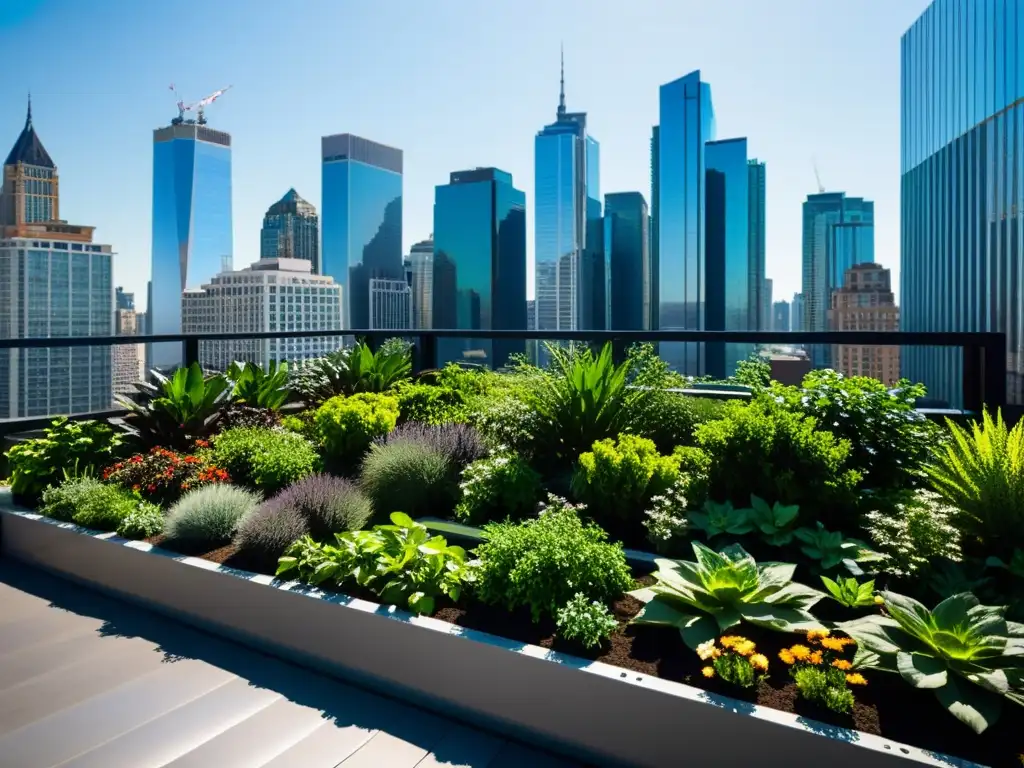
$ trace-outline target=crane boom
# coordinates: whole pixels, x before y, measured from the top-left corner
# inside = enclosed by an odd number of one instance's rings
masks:
[[[171,84],[170,89],[174,93],[177,100],[178,117],[173,122],[179,124],[185,122],[185,112],[195,111],[197,116],[195,122],[199,124],[206,124],[204,112],[205,108],[219,98],[233,86],[230,85],[216,91],[196,102],[187,105],[178,95],[175,86]]]
[[[820,175],[817,164],[816,159],[812,159],[812,163],[818,188],[819,195],[825,193],[825,189],[822,184]]]

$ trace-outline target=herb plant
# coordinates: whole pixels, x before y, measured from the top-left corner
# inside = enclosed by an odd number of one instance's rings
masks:
[[[395,428],[398,416],[398,401],[392,396],[363,392],[349,397],[339,396],[329,399],[317,410],[315,420],[317,432],[326,452],[336,459],[358,459],[367,450],[374,439],[385,435]]]
[[[404,509],[416,516],[428,514],[448,516],[455,504],[457,489],[448,457],[436,448],[426,443],[406,441],[373,444],[363,461],[359,478],[360,485],[371,499],[378,513],[387,514]]]
[[[401,382],[394,392],[398,400],[400,413],[400,422],[413,422],[430,425],[440,425],[461,422],[467,417],[467,396],[461,391],[447,386],[408,382]]]
[[[559,636],[567,640],[577,641],[585,648],[595,648],[608,639],[619,623],[602,602],[588,600],[584,593],[578,593],[557,612],[556,621]]]
[[[115,486],[107,485],[92,477],[83,476],[69,479],[57,486],[50,486],[43,491],[39,513],[60,521],[71,522],[86,528],[103,531],[116,531],[128,515],[137,510],[141,502],[138,496]]]
[[[235,482],[258,489],[267,495],[272,494],[297,481],[312,474],[319,468],[320,460],[315,448],[301,436],[289,431],[254,428],[228,429],[212,439],[212,456],[215,463],[225,468]]]
[[[832,598],[844,606],[850,608],[870,607],[876,603],[874,594],[875,580],[870,580],[860,584],[854,577],[832,579],[821,575],[821,581]]]
[[[121,519],[116,530],[117,534],[128,539],[140,540],[158,535],[163,531],[164,519],[163,512],[157,505],[142,501],[138,501],[137,505]]]
[[[741,547],[735,544],[717,552],[698,542],[692,542],[696,561],[657,559],[656,584],[629,593],[648,605],[633,619],[633,623],[677,627],[687,645],[693,649],[744,621],[773,630],[788,632],[820,628],[809,609],[823,597],[823,593],[792,581],[795,565],[780,563],[759,564]]]
[[[541,476],[518,454],[499,454],[473,462],[463,471],[460,486],[461,497],[455,509],[455,518],[467,524],[476,525],[508,519],[521,519],[534,513],[541,495]]]
[[[185,494],[168,512],[163,529],[167,539],[179,545],[197,549],[211,550],[228,543],[232,538],[240,522],[255,510],[260,501],[260,496],[250,491],[230,485],[214,485],[193,490]]]
[[[948,597],[931,610],[912,598],[890,592],[882,592],[886,616],[870,616],[841,624],[840,628],[858,642],[857,662],[864,666],[897,673],[914,688],[933,691],[940,703],[955,717],[977,733],[982,733],[999,718],[1004,700],[1024,706],[1024,625],[1005,620],[1005,607],[983,605],[972,593],[962,593]]]

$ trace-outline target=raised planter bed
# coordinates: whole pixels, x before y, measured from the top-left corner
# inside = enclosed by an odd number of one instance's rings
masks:
[[[7,508],[0,511],[0,555],[51,571],[265,651],[476,724],[553,749],[575,759],[601,764],[642,766],[784,764],[883,767],[913,764],[968,766],[972,764],[877,737],[720,696],[693,687],[586,660],[338,594],[326,593],[124,539],[58,522],[12,508],[7,497]]]

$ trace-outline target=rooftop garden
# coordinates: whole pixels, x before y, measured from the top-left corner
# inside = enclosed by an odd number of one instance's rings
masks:
[[[750,388],[750,399],[725,401],[670,392],[687,384],[643,344],[617,364],[609,348],[549,347],[551,364],[543,370],[519,360],[501,373],[450,366],[413,377],[408,348],[396,340],[374,352],[361,345],[299,367],[235,365],[225,373],[205,373],[195,366],[138,386],[125,418],[111,424],[56,419],[43,437],[19,442],[7,452],[12,493],[44,515],[237,567],[381,602],[453,623],[990,765],[1014,765],[1024,744],[1024,427],[1009,428],[997,412],[965,427],[931,422],[913,409],[924,388],[905,381],[891,391],[877,381],[816,370],[797,389],[769,381],[766,364],[741,363],[734,382]]]

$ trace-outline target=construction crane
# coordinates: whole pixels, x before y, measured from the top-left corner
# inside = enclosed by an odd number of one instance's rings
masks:
[[[174,93],[177,100],[178,116],[171,124],[180,124],[186,122],[185,117],[185,112],[196,112],[196,123],[202,125],[206,123],[204,111],[207,106],[215,101],[233,86],[230,85],[216,91],[204,98],[191,104],[186,104],[178,95],[175,86],[171,83],[170,88]]]
[[[820,175],[817,164],[816,159],[812,159],[812,163],[818,187],[819,194],[825,193],[825,189],[822,184]]]

